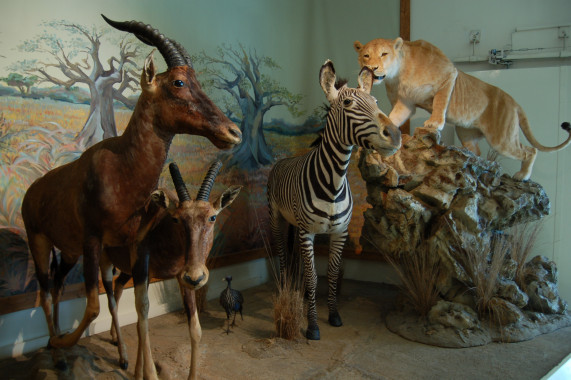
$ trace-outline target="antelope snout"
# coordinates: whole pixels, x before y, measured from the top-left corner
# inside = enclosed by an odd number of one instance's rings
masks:
[[[206,284],[208,280],[209,276],[209,272],[205,266],[199,266],[198,268],[194,268],[185,272],[182,277],[183,283],[187,287],[192,290],[196,290],[200,288]]]

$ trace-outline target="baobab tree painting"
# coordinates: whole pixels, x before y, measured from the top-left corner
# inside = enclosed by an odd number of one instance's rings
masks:
[[[31,257],[28,252],[20,209],[22,200],[26,190],[33,181],[50,170],[75,159],[86,149],[105,138],[116,136],[125,126],[137,98],[139,70],[137,64],[142,52],[142,43],[126,39],[126,35],[101,24],[90,27],[67,21],[50,21],[42,24],[43,30],[32,38],[19,41],[17,59],[11,55],[1,56],[2,74],[0,78],[0,218],[0,297],[7,297],[36,291],[36,283]],[[73,284],[82,282],[81,265],[76,265],[66,283]]]
[[[275,107],[286,107],[292,116],[301,116],[300,103],[304,97],[300,94],[294,94],[274,78],[271,72],[281,69],[276,61],[269,57],[258,54],[255,49],[247,49],[241,44],[234,47],[224,44],[217,49],[217,54],[213,56],[203,52],[195,56],[195,61],[202,66],[200,70],[202,82],[205,87],[210,87],[220,90],[224,93],[221,98],[226,107],[227,115],[231,118],[239,120],[243,138],[243,143],[234,149],[227,164],[231,166],[235,165],[246,170],[255,170],[273,163],[274,157],[264,134],[264,118],[268,111]]]
[[[86,148],[106,138],[118,135],[115,121],[113,104],[115,100],[132,109],[137,97],[127,97],[126,92],[138,92],[138,77],[140,73],[135,60],[139,55],[141,44],[132,42],[106,26],[89,28],[78,24],[65,21],[51,21],[45,23],[45,32],[33,39],[24,41],[20,46],[21,51],[37,54],[41,53],[43,58],[20,61],[12,66],[38,78],[40,83],[49,83],[69,90],[82,85],[88,89],[90,106],[89,115],[84,125],[75,138],[79,145]],[[104,36],[109,36],[108,44],[118,44],[119,50],[118,55],[107,56],[100,54]]]

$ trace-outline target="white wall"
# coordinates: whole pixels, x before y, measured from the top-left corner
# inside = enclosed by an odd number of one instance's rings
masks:
[[[44,314],[42,308],[38,307],[0,316],[0,359],[8,357],[21,355],[47,346],[49,337]],[[211,270],[209,277],[207,299],[217,298],[226,285],[224,279],[226,275],[233,275],[232,286],[238,289],[245,289],[265,283],[273,278],[266,259],[259,259],[254,261]],[[174,279],[150,284],[149,289],[150,308],[149,313],[150,318],[181,309],[182,307],[178,285]],[[83,315],[86,304],[86,298],[80,298],[62,302],[60,308],[60,324],[62,332],[68,331],[76,328]],[[137,322],[137,316],[134,307],[134,288],[127,288],[123,293],[119,308],[119,319],[122,326]],[[106,295],[102,294],[99,298],[100,302],[100,314],[83,335],[87,336],[108,331],[111,325],[111,316],[108,310]]]
[[[462,70],[501,88],[510,94],[525,110],[536,138],[545,145],[552,146],[564,141],[568,134],[558,127],[564,121],[571,121],[571,60],[562,58],[517,60],[507,69],[503,66],[491,65],[485,61],[489,50],[506,48],[512,41],[512,34],[517,28],[571,24],[571,1],[565,0],[482,0],[478,1],[458,0],[411,0],[411,40],[424,39],[438,46]],[[545,153],[539,152],[531,179],[544,187],[550,198],[552,207],[550,216],[544,219],[544,227],[532,256],[541,254],[556,262],[559,270],[559,292],[564,299],[571,301],[571,236],[565,229],[571,224],[571,202],[567,196],[571,183],[571,147],[557,153]],[[475,48],[474,55],[485,62],[472,63],[463,62],[467,56],[473,55],[472,46],[469,42],[469,32],[476,29],[481,30],[481,41]],[[512,174],[519,169],[519,162],[503,157],[500,162],[505,172]],[[422,110],[416,114],[411,122],[413,128],[419,125],[428,117]],[[453,127],[445,129],[444,142],[458,144],[454,138]],[[567,46],[571,45],[571,40],[566,39]],[[523,137],[521,142],[528,143]]]
[[[41,307],[0,315],[0,359],[20,355],[46,347],[49,338],[44,314]],[[211,300],[219,297],[221,291],[226,287],[225,276],[230,274],[233,278],[232,287],[243,290],[275,280],[275,268],[270,265],[270,261],[265,258],[212,270],[209,277],[207,299]],[[150,284],[149,291],[150,308],[149,313],[150,318],[178,310],[182,308],[178,285],[174,279]],[[364,266],[360,261],[352,260],[344,260],[344,278],[355,279],[374,282],[397,283],[398,279],[390,267],[384,263],[377,262]],[[63,332],[76,328],[83,315],[86,304],[85,297],[62,302],[60,308],[60,325]],[[102,294],[99,298],[100,302],[100,314],[82,336],[88,336],[109,331],[111,324],[111,316],[108,310],[106,294]],[[119,319],[122,326],[137,322],[137,316],[134,307],[134,288],[128,288],[123,292],[119,309]],[[327,262],[326,257],[317,257],[316,264],[319,276],[326,276]]]

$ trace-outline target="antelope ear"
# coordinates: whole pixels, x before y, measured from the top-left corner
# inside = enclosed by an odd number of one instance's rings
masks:
[[[217,200],[213,204],[215,209],[219,212],[231,204],[236,198],[241,190],[242,186],[232,186],[225,191],[225,192],[221,194]]]
[[[366,66],[364,66],[361,70],[358,78],[359,88],[363,91],[369,94],[371,90],[373,85],[374,79],[373,81],[374,75],[374,74],[372,70]]]
[[[141,85],[144,90],[148,90],[155,85],[156,71],[155,65],[154,63],[153,54],[156,49],[153,49],[146,59],[145,58],[144,66],[141,78]]]
[[[151,200],[158,205],[164,208],[168,208],[168,197],[167,197],[165,192],[161,189],[157,189],[151,193]]]
[[[384,126],[390,125],[394,125],[392,121],[391,121],[389,117],[382,112],[381,111],[378,115],[381,121],[382,125],[386,125]]]
[[[320,84],[329,102],[332,103],[334,102],[338,95],[338,91],[335,87],[336,76],[335,71],[333,64],[329,59],[321,67],[319,76],[320,78]]]

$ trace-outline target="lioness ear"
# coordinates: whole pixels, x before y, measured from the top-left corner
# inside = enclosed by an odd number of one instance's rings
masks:
[[[361,70],[358,78],[359,88],[367,93],[370,93],[371,89],[372,89],[373,83],[374,74],[372,70],[366,66],[364,66]]]
[[[394,45],[394,50],[396,51],[400,50],[404,42],[402,38],[401,37],[397,37],[395,40]]]
[[[360,51],[363,47],[363,46],[359,41],[355,41],[354,44],[354,48],[357,53],[361,52]]]
[[[155,83],[156,71],[154,63],[153,54],[155,50],[154,48],[145,60],[143,70],[141,77],[141,85],[143,89],[149,90]]]
[[[335,87],[335,83],[336,79],[335,70],[331,61],[327,60],[321,67],[319,76],[320,78],[320,84],[329,102],[332,103],[336,99],[338,95],[338,91]]]

